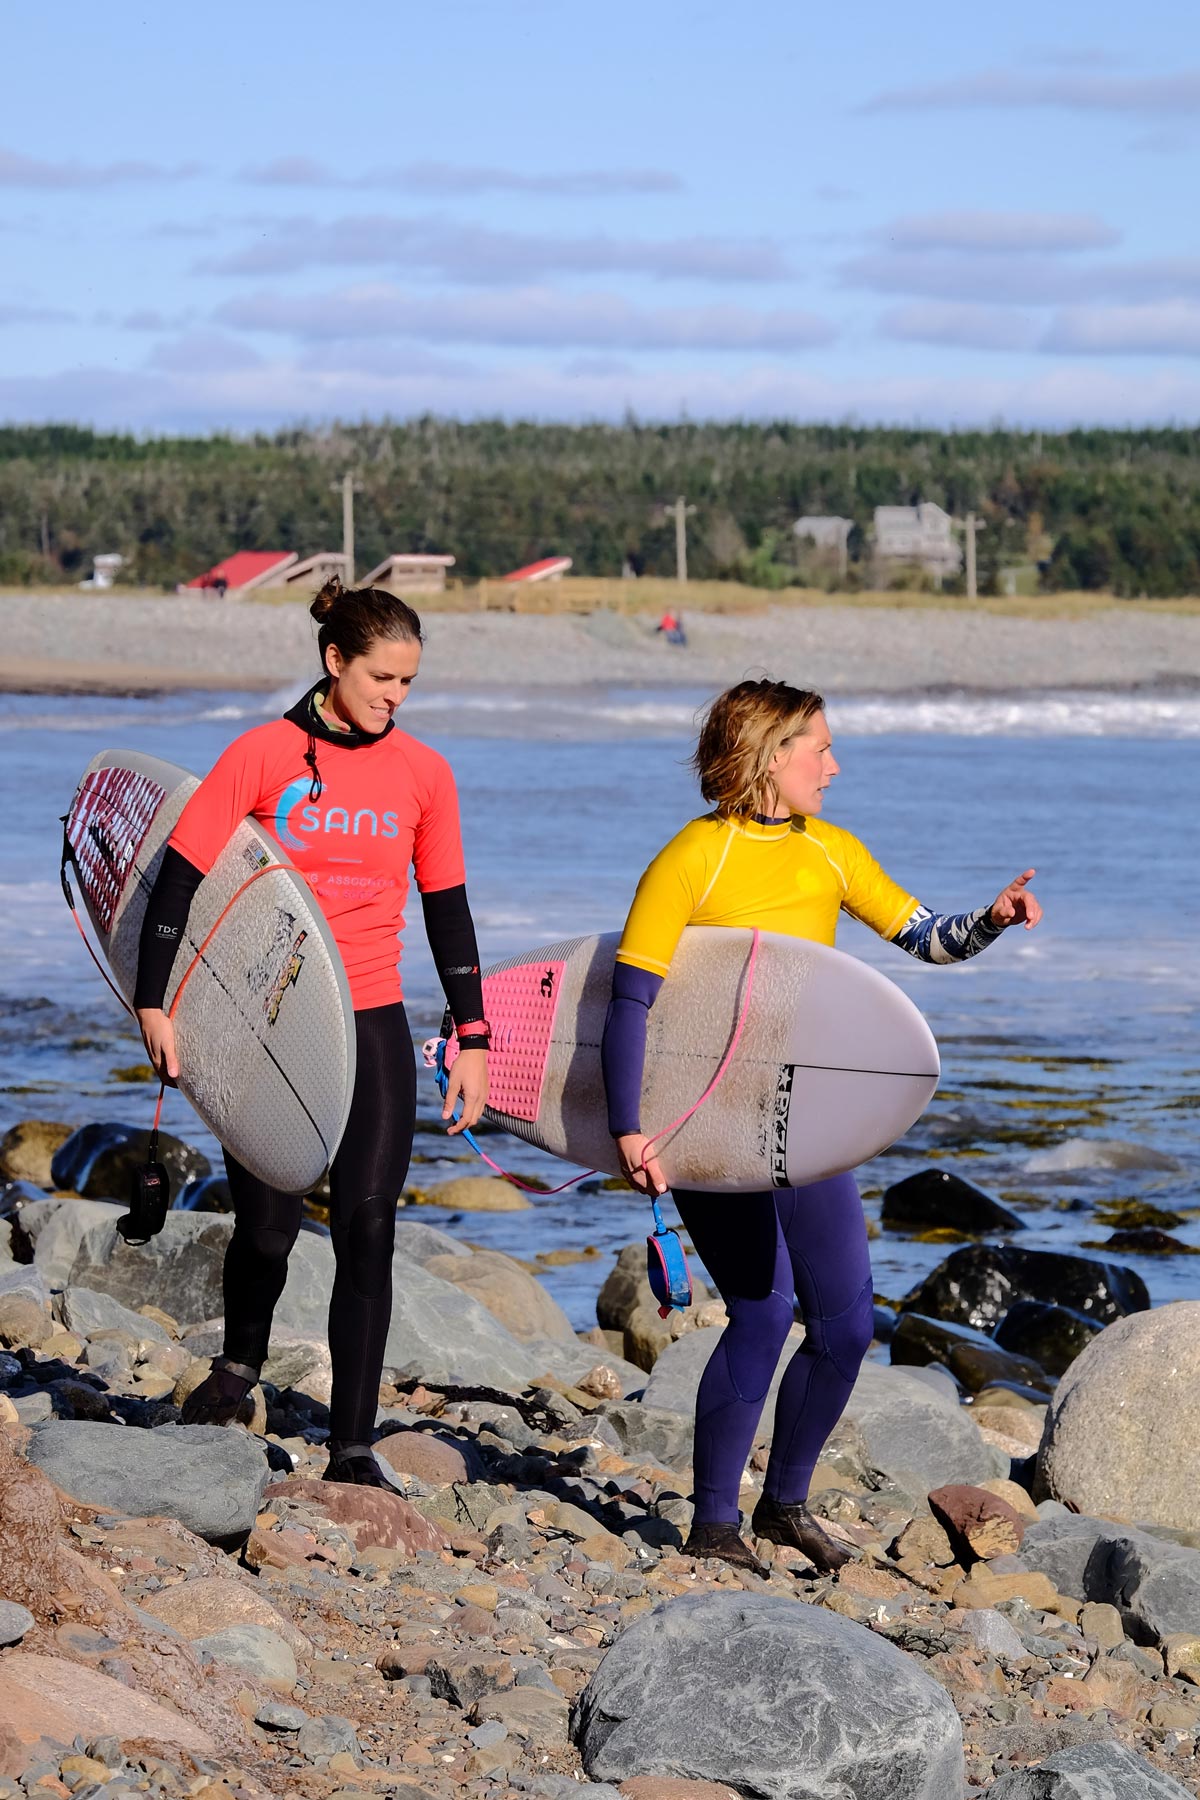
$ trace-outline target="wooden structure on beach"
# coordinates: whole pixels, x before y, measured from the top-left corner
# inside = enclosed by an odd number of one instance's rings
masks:
[[[501,576],[499,580],[508,583],[536,583],[561,580],[569,571],[573,565],[573,559],[567,555],[542,559]]]
[[[396,553],[388,557],[363,578],[361,585],[382,587],[402,597],[411,593],[434,593],[443,591],[447,585],[447,570],[455,564],[454,555],[429,553]]]

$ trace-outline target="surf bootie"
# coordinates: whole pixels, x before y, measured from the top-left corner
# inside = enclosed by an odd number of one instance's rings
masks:
[[[403,1491],[385,1477],[369,1443],[343,1443],[331,1441],[329,1445],[329,1462],[322,1477],[325,1481],[373,1487],[403,1496]]]
[[[756,1537],[781,1546],[799,1550],[820,1573],[833,1573],[853,1559],[853,1553],[827,1535],[818,1522],[803,1503],[781,1503],[764,1494],[757,1503],[751,1522],[751,1530]]]
[[[737,1526],[729,1523],[694,1523],[682,1550],[682,1554],[702,1559],[717,1559],[767,1579],[771,1571],[757,1557],[741,1536]]]
[[[259,1370],[217,1356],[212,1362],[210,1374],[187,1396],[180,1411],[183,1424],[203,1424],[227,1426],[233,1423],[247,1398],[259,1380]]]

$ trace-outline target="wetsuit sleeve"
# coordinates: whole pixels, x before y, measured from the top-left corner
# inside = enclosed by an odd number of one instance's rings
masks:
[[[464,884],[421,894],[426,932],[434,962],[455,1024],[473,1023],[484,1018],[482,988],[476,934]]]
[[[618,964],[627,964],[665,977],[682,932],[695,913],[710,883],[705,877],[707,858],[703,844],[690,826],[661,850],[641,876],[616,955]]]
[[[148,902],[141,929],[134,1001],[135,1010],[161,1008],[193,897],[203,878],[203,872],[172,847],[167,846]]]
[[[607,1103],[609,1131],[613,1137],[640,1132],[640,1098],[644,1066],[648,1013],[663,984],[663,976],[620,961],[614,967],[612,994],[606,1016],[601,1045],[601,1060]]]
[[[432,764],[419,818],[414,834],[413,863],[418,889],[423,895],[434,891],[462,886],[466,882],[457,791],[449,765],[439,756]]]
[[[185,805],[170,839],[170,846],[203,874],[207,874],[238,824],[256,810],[263,792],[264,756],[257,732],[245,734],[229,745]]]
[[[978,954],[1001,936],[1004,928],[992,920],[990,906],[985,905],[970,912],[954,915],[936,914],[918,902],[909,917],[891,940],[918,960],[939,964],[962,962]]]
[[[918,905],[917,898],[894,881],[871,855],[859,840],[843,831],[836,846],[847,888],[842,899],[842,909],[886,939],[893,939]]]

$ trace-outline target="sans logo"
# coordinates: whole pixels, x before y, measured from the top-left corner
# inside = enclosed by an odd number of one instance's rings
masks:
[[[399,814],[394,811],[385,811],[380,815],[370,808],[361,808],[352,814],[344,806],[323,805],[311,799],[311,778],[304,777],[289,784],[281,794],[275,810],[274,828],[280,842],[290,850],[303,851],[310,849],[314,834],[395,838],[399,835]]]

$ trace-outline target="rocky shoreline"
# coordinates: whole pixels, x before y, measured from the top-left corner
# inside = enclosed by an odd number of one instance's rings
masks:
[[[690,1313],[660,1321],[644,1279],[644,1245],[624,1250],[600,1292],[595,1329],[578,1334],[522,1264],[401,1215],[376,1451],[405,1497],[321,1482],[330,1380],[324,1325],[333,1251],[319,1229],[300,1233],[265,1370],[241,1428],[182,1427],[177,1409],[219,1345],[220,1265],[233,1220],[225,1212],[177,1210],[147,1247],[130,1248],[115,1231],[123,1207],[55,1183],[83,1161],[63,1129],[25,1125],[0,1142],[0,1800],[71,1794],[78,1800],[254,1800],[258,1797],[534,1800],[713,1800],[736,1793],[771,1800],[952,1800],[989,1793],[999,1799],[1160,1800],[1200,1792],[1200,1535],[1194,1515],[1200,1465],[1195,1393],[1200,1302],[1149,1309],[1143,1284],[1121,1263],[1020,1249],[978,1199],[980,1240],[958,1246],[912,1295],[877,1311],[881,1361],[868,1362],[817,1470],[812,1507],[855,1556],[833,1577],[767,1545],[768,1580],[681,1555],[691,1516],[691,1406],[725,1308],[701,1287]],[[948,1202],[941,1176],[890,1200],[916,1224]],[[769,1402],[742,1496],[752,1510],[772,1421]],[[121,1155],[109,1144],[104,1183],[123,1193]]]

